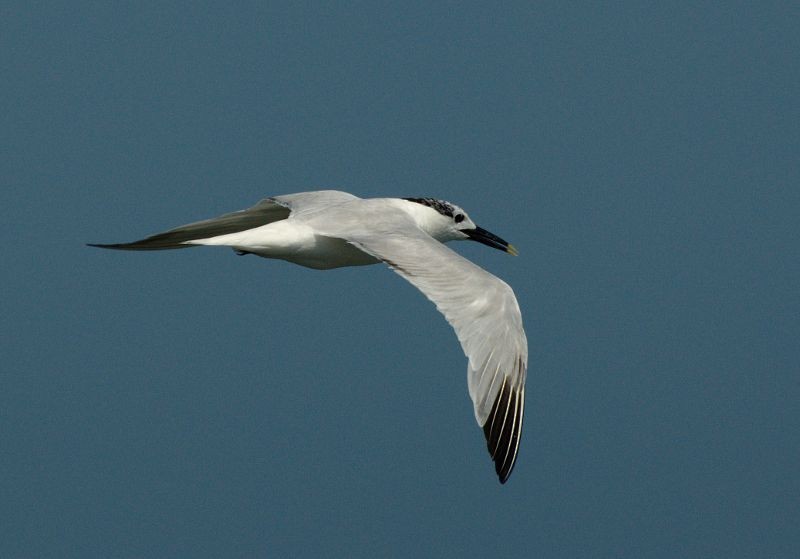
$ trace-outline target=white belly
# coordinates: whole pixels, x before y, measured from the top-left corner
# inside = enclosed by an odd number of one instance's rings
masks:
[[[316,269],[329,269],[341,267],[366,265],[379,263],[380,261],[343,240],[321,236],[316,236],[314,244],[297,247],[293,250],[277,250],[273,247],[265,248],[254,248],[234,247],[262,257],[282,259],[303,266]]]

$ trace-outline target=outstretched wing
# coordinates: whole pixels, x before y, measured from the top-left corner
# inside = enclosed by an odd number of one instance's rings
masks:
[[[385,224],[380,233],[351,229],[340,236],[369,254],[385,262],[432,301],[453,327],[468,359],[468,384],[476,419],[483,429],[501,484],[507,480],[513,468],[519,447],[524,405],[524,393],[527,365],[527,342],[517,301],[511,288],[504,282],[448,248],[419,229],[410,221],[401,229]]]
[[[285,204],[278,203],[272,198],[266,198],[247,209],[222,215],[217,217],[184,225],[131,243],[107,244],[89,244],[96,247],[123,250],[159,250],[185,248],[189,248],[195,245],[185,244],[189,241],[214,237],[247,230],[288,218],[291,211]]]
[[[358,199],[355,195],[344,192],[332,190],[323,190],[270,197],[262,200],[250,208],[226,214],[213,218],[188,224],[129,243],[105,244],[88,244],[94,247],[123,250],[158,250],[188,248],[196,246],[187,242],[244,231],[300,215],[305,215]]]

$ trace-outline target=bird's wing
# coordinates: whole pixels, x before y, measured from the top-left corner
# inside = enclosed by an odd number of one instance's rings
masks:
[[[194,245],[184,244],[189,241],[214,237],[247,230],[288,218],[291,212],[290,208],[272,198],[266,198],[247,209],[230,213],[217,217],[184,225],[131,243],[107,244],[93,244],[89,246],[125,250],[161,250],[166,249],[189,248]]]
[[[483,428],[489,452],[494,460],[496,471],[502,484],[508,479],[517,457],[523,416],[525,383],[527,367],[527,342],[517,301],[512,289],[503,281],[451,250],[422,231],[411,221],[401,227],[391,225],[393,216],[386,215],[379,232],[358,227],[335,231],[336,226],[329,221],[327,234],[345,239],[369,254],[385,262],[395,271],[415,286],[434,303],[454,329],[468,359],[468,385],[477,421]]]
[[[272,197],[271,200],[290,209],[293,218],[300,216],[307,217],[311,214],[323,210],[328,211],[335,207],[345,203],[361,199],[356,196],[346,192],[331,190],[322,190],[320,191],[303,192]]]

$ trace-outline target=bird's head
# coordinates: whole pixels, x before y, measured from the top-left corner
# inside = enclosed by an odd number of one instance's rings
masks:
[[[407,208],[422,229],[441,242],[445,242],[453,240],[473,240],[508,253],[514,255],[518,254],[515,247],[503,239],[476,225],[462,208],[449,202],[432,198],[404,198],[403,200],[413,203]]]

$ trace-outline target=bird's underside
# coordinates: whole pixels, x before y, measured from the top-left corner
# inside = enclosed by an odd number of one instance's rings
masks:
[[[450,249],[417,226],[405,213],[396,211],[397,201],[390,204],[380,201],[400,199],[360,199],[344,192],[320,191],[267,198],[248,209],[185,225],[130,243],[89,245],[103,248],[140,251],[188,248],[200,245],[226,245],[241,253],[288,260],[304,266],[321,269],[384,262],[426,295],[453,326],[469,361],[468,382],[477,421],[483,428],[488,448],[501,483],[505,483],[515,464],[519,446],[524,407],[524,387],[527,368],[527,344],[516,299],[508,285]],[[415,203],[426,205],[454,219],[454,211],[448,202],[426,199],[410,199],[412,213],[417,210]],[[498,242],[511,246],[480,228],[475,228],[489,237],[486,243],[497,248]],[[370,220],[376,214],[381,217],[376,229]]]

